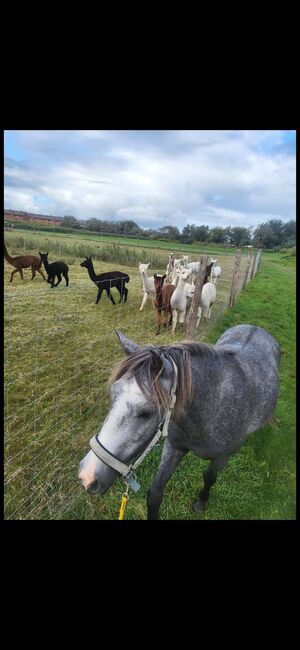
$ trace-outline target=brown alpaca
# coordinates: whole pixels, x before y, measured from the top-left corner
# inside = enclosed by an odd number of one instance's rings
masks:
[[[164,327],[165,327],[172,324],[172,314],[171,301],[171,297],[176,288],[174,284],[168,284],[163,287],[162,294],[162,301],[163,305],[162,308],[165,316]]]
[[[172,312],[170,303],[172,295],[176,288],[174,285],[170,284],[163,286],[166,275],[162,276],[158,276],[154,273],[154,282],[156,293],[155,308],[157,312],[157,336],[160,332],[160,328],[162,324],[165,327],[172,323]],[[164,312],[165,318],[163,323],[162,312]]]
[[[161,311],[163,306],[163,298],[162,296],[163,284],[166,277],[166,274],[162,276],[160,275],[154,274],[154,284],[156,292],[156,297],[154,303],[154,308],[156,309],[157,317],[157,328],[156,335],[158,335],[160,331],[160,329],[162,322],[162,315]]]
[[[32,255],[28,255],[12,257],[8,254],[7,250],[4,244],[4,257],[8,263],[15,267],[15,270],[11,273],[10,282],[12,282],[13,276],[16,272],[19,272],[22,280],[24,279],[22,269],[25,268],[31,267],[32,272],[32,276],[31,280],[33,280],[35,276],[37,270],[41,275],[46,282],[46,278],[44,274],[40,269],[42,263],[41,259],[37,257]]]

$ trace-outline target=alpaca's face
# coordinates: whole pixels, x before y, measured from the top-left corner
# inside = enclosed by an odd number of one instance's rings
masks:
[[[89,258],[85,258],[87,259],[83,261],[80,265],[82,267],[89,268],[89,267],[91,264],[91,257]]]
[[[150,261],[148,264],[145,264],[139,263],[139,270],[141,273],[147,271],[150,265]]]

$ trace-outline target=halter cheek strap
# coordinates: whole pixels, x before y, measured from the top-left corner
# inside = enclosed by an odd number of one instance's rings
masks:
[[[90,441],[90,446],[95,455],[107,465],[114,469],[123,476],[124,480],[134,491],[138,491],[141,487],[139,483],[135,480],[133,472],[138,467],[160,438],[168,436],[168,428],[173,409],[176,402],[176,393],[178,374],[177,366],[176,365],[172,358],[170,358],[173,364],[174,372],[173,381],[170,394],[170,404],[161,423],[156,433],[144,451],[135,462],[134,464],[128,466],[120,461],[102,445],[98,438],[98,434],[93,436]]]

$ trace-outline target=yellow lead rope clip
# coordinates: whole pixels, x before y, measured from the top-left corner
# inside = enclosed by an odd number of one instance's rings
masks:
[[[125,493],[123,493],[122,498],[119,515],[118,519],[121,520],[125,519],[124,518],[124,515],[127,502],[129,497],[128,494],[129,488],[129,484]]]

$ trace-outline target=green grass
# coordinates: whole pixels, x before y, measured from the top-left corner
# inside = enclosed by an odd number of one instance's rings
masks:
[[[155,315],[149,301],[144,312],[140,314],[141,292],[139,275],[136,267],[127,266],[130,277],[128,303],[112,306],[104,294],[98,306],[94,304],[96,291],[74,251],[63,257],[70,266],[70,287],[66,289],[63,283],[52,291],[39,275],[32,283],[30,271],[24,271],[24,283],[15,274],[13,283],[8,283],[11,268],[5,261],[5,442],[6,484],[5,517],[15,519],[117,519],[124,484],[119,480],[103,499],[84,494],[77,481],[77,464],[88,450],[88,440],[100,427],[109,406],[106,384],[112,365],[122,356],[114,331],[119,328],[139,343],[158,342],[155,332]],[[295,519],[295,259],[290,261],[277,254],[262,257],[259,273],[239,298],[234,309],[223,311],[228,299],[233,261],[229,256],[219,257],[223,272],[218,287],[218,303],[214,306],[211,323],[200,327],[197,338],[214,343],[225,329],[238,323],[248,322],[264,327],[273,334],[281,346],[280,395],[275,415],[279,420],[274,429],[266,427],[251,435],[245,444],[220,475],[217,484],[212,488],[209,506],[202,517],[192,511],[192,503],[202,483],[202,471],[208,464],[190,453],[184,459],[166,487],[161,513],[162,519]],[[162,447],[156,447],[141,466],[138,475],[142,488],[137,494],[131,493],[126,512],[126,519],[146,519],[146,493],[159,462]],[[96,271],[111,269],[111,262],[96,261]],[[163,331],[158,343],[171,342],[170,331]],[[178,329],[176,340],[184,339],[185,331]],[[11,254],[22,254],[22,249],[16,247]],[[17,233],[7,233],[11,238],[9,247]],[[124,265],[114,264],[114,268],[124,270]],[[36,250],[25,247],[27,251],[36,254]],[[151,270],[163,271],[163,266]]]
[[[104,235],[90,232],[90,233],[75,230],[71,233],[63,233],[56,230],[44,230],[39,231],[35,229],[31,231],[18,227],[13,233],[9,231],[5,232],[5,237],[9,241],[14,235],[18,235],[24,238],[29,237],[38,239],[39,237],[46,238],[50,241],[55,239],[61,242],[64,239],[72,240],[77,243],[80,241],[89,243],[116,244],[129,247],[152,249],[157,251],[166,250],[170,252],[193,253],[199,254],[224,255],[235,255],[236,248],[213,243],[199,242],[192,244],[184,244],[180,242],[170,242],[163,240],[155,240],[113,235],[108,234]],[[248,254],[247,249],[243,248],[242,251],[244,255]]]

